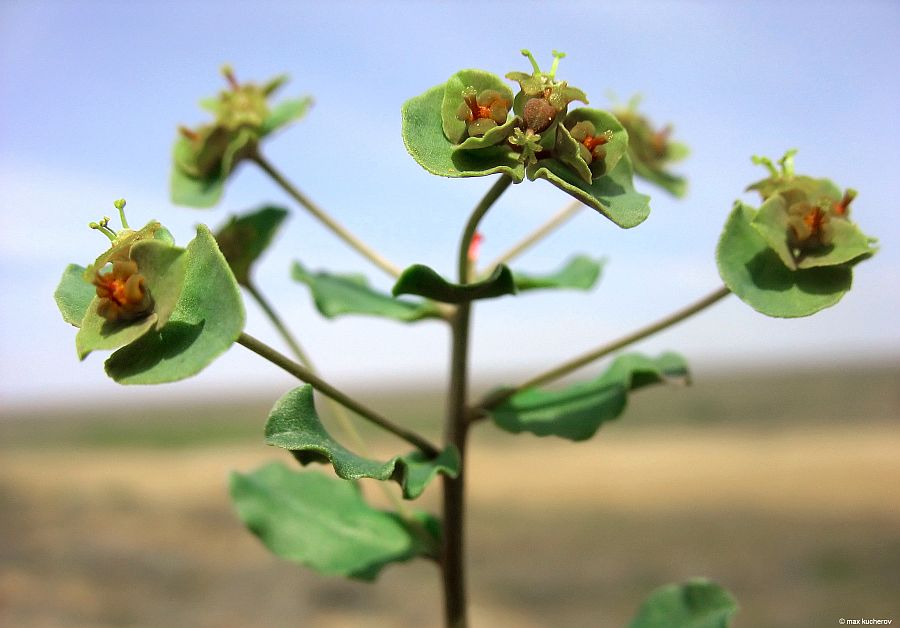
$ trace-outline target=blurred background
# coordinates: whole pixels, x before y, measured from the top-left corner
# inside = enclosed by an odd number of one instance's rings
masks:
[[[448,357],[446,330],[434,321],[408,326],[356,317],[325,321],[287,271],[294,258],[314,269],[368,273],[376,287],[391,283],[295,206],[262,172],[240,166],[218,208],[203,211],[172,206],[166,189],[177,124],[197,125],[207,118],[195,103],[223,88],[219,66],[230,61],[239,79],[261,81],[285,71],[293,78],[281,95],[312,94],[316,104],[305,119],[266,144],[267,156],[335,217],[401,267],[420,261],[449,274],[463,221],[491,182],[485,179],[447,180],[429,175],[407,155],[400,137],[400,105],[463,67],[528,71],[522,46],[548,65],[554,48],[567,52],[558,75],[585,91],[597,108],[643,93],[642,109],[656,124],[675,123],[674,139],[690,144],[692,156],[677,168],[691,183],[685,200],[645,186],[654,212],[644,225],[624,232],[588,209],[518,261],[516,270],[554,271],[575,251],[609,259],[599,287],[591,293],[544,293],[497,300],[476,308],[472,380],[480,390],[517,380],[649,322],[717,288],[714,248],[731,203],[764,172],[749,159],[798,147],[797,169],[860,190],[853,215],[864,231],[880,238],[881,251],[856,271],[853,290],[836,306],[808,319],[770,320],[733,298],[634,348],[648,353],[677,349],[692,362],[695,386],[637,394],[628,415],[582,445],[502,435],[485,426],[474,434],[471,537],[474,620],[481,626],[622,626],[650,588],[702,574],[727,586],[743,605],[735,626],[826,626],[851,616],[900,618],[900,388],[898,179],[900,8],[893,2],[701,3],[349,3],[79,3],[6,0],[0,4],[0,397],[0,626],[288,626],[302,620],[317,626],[433,626],[439,596],[437,577],[426,564],[391,567],[374,587],[319,577],[270,557],[233,517],[225,495],[226,471],[285,456],[262,445],[261,430],[269,406],[295,382],[237,346],[192,380],[154,388],[123,388],[105,378],[99,354],[77,363],[73,329],[62,321],[50,297],[66,264],[92,261],[106,241],[86,227],[125,196],[132,225],[160,218],[184,244],[199,221],[215,227],[233,213],[270,201],[296,210],[256,276],[329,380],[388,413],[437,436]],[[483,222],[483,257],[493,259],[570,200],[544,181],[512,187]],[[283,343],[249,300],[247,331],[278,347]],[[369,439],[387,455],[398,444],[373,434]]]

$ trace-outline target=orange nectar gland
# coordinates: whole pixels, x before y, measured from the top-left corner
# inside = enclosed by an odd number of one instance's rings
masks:
[[[96,288],[96,293],[100,300],[98,307],[98,313],[109,322],[114,322],[122,320],[132,320],[147,314],[152,306],[152,300],[146,287],[144,277],[138,273],[137,264],[133,261],[115,261],[111,271],[103,272],[97,271],[92,282]]]
[[[832,237],[832,231],[828,215],[824,209],[817,205],[812,206],[807,203],[797,203],[789,208],[790,243],[797,248],[813,248],[830,244]]]
[[[460,104],[456,116],[458,120],[465,121],[468,125],[467,131],[469,135],[475,137],[483,135],[492,128],[501,125],[506,121],[511,103],[501,95],[498,91],[489,89],[477,93],[474,87],[468,87],[462,92],[464,102]]]
[[[597,135],[594,125],[588,121],[582,121],[574,125],[570,132],[573,138],[580,143],[584,150],[579,149],[580,155],[585,162],[589,164],[595,159],[600,160],[606,158],[606,148],[601,148],[612,139],[612,132],[607,130]]]
[[[672,125],[668,125],[656,132],[651,136],[650,145],[655,155],[660,158],[665,157],[668,151],[668,143],[672,130]]]

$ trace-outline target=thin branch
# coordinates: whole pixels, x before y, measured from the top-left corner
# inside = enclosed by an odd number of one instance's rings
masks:
[[[578,369],[612,353],[676,324],[712,305],[731,293],[727,287],[723,286],[715,291],[693,303],[655,322],[618,339],[597,348],[538,375],[514,387],[501,390],[481,401],[473,411],[472,420],[483,418],[483,411],[496,407],[520,391],[545,384],[563,377]]]
[[[281,187],[302,206],[347,244],[387,274],[394,278],[399,277],[402,272],[400,268],[389,261],[358,238],[341,225],[289,181],[267,160],[258,152],[250,158],[255,162]]]
[[[350,397],[322,379],[310,369],[290,359],[273,348],[243,332],[238,338],[237,342],[257,354],[310,385],[324,395],[336,401],[357,414],[416,447],[430,457],[437,457],[439,449],[423,437],[394,423]]]
[[[498,266],[509,262],[520,255],[526,250],[547,236],[579,212],[584,205],[579,201],[573,201],[551,217],[550,219],[505,252],[487,266],[484,274],[488,275]]]

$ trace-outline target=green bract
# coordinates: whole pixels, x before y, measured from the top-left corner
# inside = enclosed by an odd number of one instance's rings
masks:
[[[452,444],[435,459],[428,459],[422,452],[416,451],[400,456],[396,456],[384,463],[361,457],[351,452],[340,444],[326,431],[315,409],[312,386],[305,385],[287,393],[275,405],[269,415],[265,430],[267,444],[290,450],[301,464],[316,462],[330,463],[339,477],[348,480],[370,478],[383,481],[394,480],[400,484],[405,498],[414,499],[421,495],[428,483],[439,473],[456,477],[459,470],[459,453]]]
[[[56,300],[64,319],[79,328],[76,338],[76,348],[81,359],[93,351],[118,349],[106,362],[107,373],[119,383],[158,383],[182,379],[197,373],[231,345],[243,330],[243,308],[234,278],[207,228],[200,225],[195,239],[184,249],[176,247],[158,223],[151,223],[141,231],[123,234],[88,270],[76,265],[68,266],[55,293]],[[123,277],[116,277],[115,273],[126,265],[130,275],[138,276],[147,300],[147,308],[127,317],[116,317],[110,310],[110,301],[118,302],[127,287]],[[132,235],[151,232],[165,237],[137,238]],[[113,271],[106,272],[104,259],[113,263]],[[117,290],[114,298],[101,296]],[[85,279],[91,277],[96,288]]]
[[[201,105],[216,116],[214,121],[192,130],[183,127],[174,148],[171,182],[171,195],[173,203],[195,207],[212,207],[220,199],[225,182],[238,162],[255,154],[260,140],[284,126],[304,116],[312,101],[310,97],[288,100],[270,107],[269,98],[287,80],[285,76],[279,76],[262,85],[251,83],[238,83],[227,66],[223,71],[231,89],[221,91],[217,98],[204,100]]]
[[[633,163],[635,174],[648,181],[664,189],[676,197],[683,197],[687,190],[687,182],[684,178],[669,171],[668,166],[685,158],[689,152],[687,146],[670,140],[672,126],[668,125],[659,130],[655,129],[649,120],[637,111],[640,98],[633,98],[627,108],[614,110],[615,115],[627,131],[628,137],[628,153]]]
[[[627,163],[628,133],[614,116],[604,111],[584,108],[568,112],[568,106],[575,101],[588,102],[584,92],[555,78],[558,62],[565,55],[554,52],[554,62],[550,72],[542,72],[528,50],[523,52],[532,63],[533,73],[511,72],[505,76],[519,84],[519,92],[513,97],[512,92],[496,75],[480,70],[471,69],[458,72],[447,81],[406,102],[402,110],[402,133],[407,150],[422,167],[434,174],[450,177],[467,177],[504,174],[519,184],[526,176],[531,180],[543,178],[600,212],[622,227],[633,227],[647,217],[649,198],[634,192],[631,166]]]
[[[216,233],[215,238],[237,281],[243,285],[249,285],[251,280],[251,271],[254,263],[270,244],[288,213],[286,209],[270,206],[265,206],[253,212],[238,216],[231,216],[230,221]]]
[[[416,264],[404,270],[392,289],[394,296],[405,294],[417,295],[440,302],[457,304],[471,301],[508,295],[517,293],[513,273],[504,265],[498,266],[490,276],[483,280],[462,285],[449,282],[432,269],[424,265]]]
[[[829,180],[794,175],[792,158],[795,151],[790,151],[779,161],[780,171],[768,159],[753,158],[770,169],[770,177],[752,185],[749,189],[758,191],[765,200],[758,210],[738,201],[727,222],[717,249],[717,260],[720,273],[727,286],[743,300],[762,313],[779,317],[796,317],[809,315],[837,303],[850,288],[852,280],[852,267],[875,253],[874,240],[863,234],[849,218],[849,206],[856,194],[852,189],[841,195],[840,189]]]

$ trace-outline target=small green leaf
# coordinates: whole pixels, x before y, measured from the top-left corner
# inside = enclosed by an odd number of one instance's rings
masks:
[[[626,408],[629,392],[653,384],[674,380],[686,381],[688,374],[686,362],[679,354],[665,353],[654,359],[640,354],[628,354],[617,358],[601,376],[591,381],[572,385],[560,390],[527,389],[516,394],[489,412],[493,420],[500,428],[513,433],[529,432],[538,436],[552,435],[575,441],[585,440],[593,436],[604,422],[618,418]]]
[[[89,306],[96,295],[94,286],[84,279],[85,268],[75,264],[70,264],[66,268],[54,293],[54,298],[64,320],[75,327],[80,327]]]
[[[190,151],[190,142],[185,138],[179,138],[175,144],[172,170],[170,178],[170,192],[171,200],[174,204],[198,208],[207,208],[216,205],[222,196],[227,175],[223,175],[219,168],[210,176],[203,178],[191,176],[179,162],[184,159],[184,151]]]
[[[682,584],[672,584],[661,587],[652,592],[641,606],[636,616],[627,628],[727,628],[738,608],[735,600],[725,589],[705,579],[695,579]]]
[[[260,132],[261,136],[265,136],[291,123],[304,117],[313,103],[312,97],[305,97],[303,98],[291,99],[283,101],[274,106],[263,122]]]
[[[758,311],[769,316],[786,318],[807,316],[837,303],[851,287],[852,271],[848,264],[795,270],[789,269],[752,224],[757,211],[742,202],[737,202],[727,221],[717,248],[717,263],[720,274],[726,286],[742,300]]]
[[[517,183],[524,179],[524,166],[520,163],[518,154],[501,144],[476,150],[456,150],[456,146],[443,134],[441,110],[446,84],[440,84],[405,102],[402,109],[402,134],[405,147],[412,157],[424,168],[433,174],[448,177],[477,177],[500,173],[508,175]]]
[[[688,183],[685,177],[675,174],[661,168],[654,168],[637,159],[633,159],[634,173],[641,178],[665,190],[674,196],[680,198],[684,197],[687,193]],[[686,146],[684,149],[686,155]]]
[[[525,291],[537,289],[563,289],[590,290],[598,281],[604,261],[603,259],[593,259],[584,255],[578,255],[569,260],[565,266],[554,273],[546,275],[532,275],[518,272],[514,272],[514,281],[518,291]]]
[[[516,293],[516,287],[512,272],[504,264],[497,267],[489,278],[480,281],[463,285],[450,283],[435,271],[427,266],[416,264],[403,271],[393,288],[393,295],[411,294],[446,303],[461,303],[481,299],[492,298]]]
[[[363,275],[340,275],[323,272],[309,273],[299,262],[295,262],[292,268],[292,278],[309,286],[318,311],[327,318],[333,318],[345,314],[358,314],[376,316],[407,322],[413,322],[429,318],[436,318],[441,316],[436,304],[426,301],[416,302],[399,299],[371,288]]]
[[[238,285],[207,226],[199,225],[196,237],[187,245],[183,287],[177,303],[166,325],[158,331],[152,331],[112,354],[105,364],[107,374],[120,384],[156,384],[179,380],[195,375],[231,346],[241,333],[244,323],[244,310]]]
[[[255,211],[238,216],[231,216],[230,221],[218,231],[215,237],[218,245],[229,264],[238,284],[247,285],[250,281],[250,272],[255,262],[271,243],[281,224],[289,213],[286,209],[272,206],[265,206]]]
[[[544,178],[554,185],[605,216],[621,227],[630,228],[639,224],[647,218],[650,212],[648,196],[637,193],[633,188],[631,161],[623,157],[609,174],[595,179],[589,184],[582,180],[575,171],[560,161],[551,158],[541,160],[528,168],[528,179]]]
[[[230,492],[240,519],[275,555],[307,566],[323,574],[344,576],[369,581],[374,580],[383,567],[391,563],[407,561],[415,557],[433,555],[436,538],[427,539],[417,534],[397,515],[372,508],[365,503],[358,488],[352,483],[310,472],[296,473],[277,463],[272,463],[247,474],[231,473]],[[426,517],[425,528],[433,529],[438,526],[432,517]]]
[[[331,463],[337,475],[343,479],[352,480],[370,478],[383,481],[394,480],[401,485],[405,499],[415,499],[423,492],[427,484],[440,472],[456,478],[459,468],[459,454],[455,447],[449,447],[433,460],[428,459],[420,452],[397,456],[383,463],[361,457],[351,452],[333,439],[323,426],[315,408],[312,386],[304,385],[289,392],[277,401],[269,415],[265,431],[267,444],[290,450],[301,464],[316,462]]]

